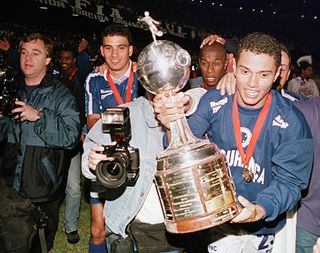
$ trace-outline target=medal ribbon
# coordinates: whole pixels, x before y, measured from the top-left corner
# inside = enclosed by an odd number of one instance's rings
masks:
[[[246,169],[248,165],[251,158],[253,154],[256,143],[269,111],[271,102],[272,100],[272,96],[271,92],[268,93],[265,104],[260,112],[253,131],[252,137],[250,141],[247,149],[247,153],[245,155],[242,145],[242,138],[240,128],[240,123],[238,107],[237,98],[237,93],[235,94],[233,103],[232,114],[236,144],[238,150],[241,156],[242,162]]]
[[[71,74],[68,79],[71,80],[72,80],[72,79],[76,73],[78,69],[77,67],[76,67]]]
[[[110,71],[108,68],[107,73],[107,79],[115,97],[119,105],[124,103],[115,84],[112,79],[110,75]],[[131,64],[130,74],[128,79],[128,83],[126,91],[126,103],[127,103],[131,101],[131,94],[134,78],[133,64]]]

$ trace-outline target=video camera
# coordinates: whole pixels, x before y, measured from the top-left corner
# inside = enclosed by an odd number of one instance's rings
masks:
[[[124,190],[125,186],[134,186],[139,176],[139,149],[128,145],[131,138],[131,128],[129,110],[127,107],[109,107],[102,115],[102,129],[103,133],[110,133],[112,141],[116,141],[116,145],[105,145],[102,153],[107,155],[109,157],[114,157],[114,161],[102,161],[98,163],[96,170],[96,176],[101,185],[110,189],[120,188]]]

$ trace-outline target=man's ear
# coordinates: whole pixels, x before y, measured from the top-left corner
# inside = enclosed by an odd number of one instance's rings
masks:
[[[236,61],[234,57],[233,57],[232,61],[232,65],[234,73],[236,73]]]
[[[133,53],[133,45],[130,45],[129,48],[129,56],[131,57]]]
[[[100,53],[103,58],[104,56],[104,54],[103,47],[104,46],[100,45]]]
[[[46,60],[46,65],[47,67],[50,63],[52,59],[51,57],[47,57]]]
[[[275,82],[278,77],[280,74],[281,70],[281,66],[279,66],[275,75],[273,82]]]

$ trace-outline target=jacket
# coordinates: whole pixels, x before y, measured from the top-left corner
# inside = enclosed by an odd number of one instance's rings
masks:
[[[111,201],[107,200],[104,205],[105,221],[109,229],[114,233],[126,237],[125,231],[126,227],[137,214],[145,201],[151,188],[156,170],[156,155],[163,150],[162,143],[163,130],[155,118],[152,106],[148,100],[144,97],[140,97],[133,102],[120,106],[127,106],[130,110],[131,130],[132,138],[129,144],[136,148],[139,148],[140,156],[140,175],[134,187],[127,187],[123,194],[118,198]],[[88,154],[92,146],[111,144],[110,134],[102,134],[102,125],[101,120],[98,120],[86,137],[84,144],[84,153],[82,157],[82,172],[84,176],[91,180],[95,180],[97,176],[88,168]]]
[[[0,166],[0,177],[4,178],[8,184],[12,186],[22,194],[30,198],[33,203],[40,203],[50,201],[58,198],[60,192],[64,191],[67,174],[67,170],[65,164],[67,162],[66,149],[71,149],[79,143],[80,122],[79,113],[76,108],[75,99],[61,81],[50,75],[46,75],[41,82],[38,88],[33,91],[29,98],[24,88],[24,80],[20,79],[18,93],[19,99],[26,102],[36,109],[42,109],[43,114],[41,118],[34,122],[27,121],[21,122],[15,120],[11,117],[4,117],[0,119],[0,131],[6,140],[4,146],[3,160]]]

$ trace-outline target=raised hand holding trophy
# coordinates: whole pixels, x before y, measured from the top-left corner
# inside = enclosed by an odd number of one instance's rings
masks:
[[[157,155],[157,168],[156,179],[157,187],[165,217],[165,225],[167,230],[172,233],[185,233],[197,231],[219,225],[230,220],[239,213],[234,184],[227,164],[225,155],[221,153],[217,146],[206,140],[199,139],[194,136],[188,126],[185,116],[181,115],[180,119],[170,123],[170,127],[172,135],[171,141],[167,149]],[[167,40],[156,40],[156,36],[162,35],[156,27],[157,22],[149,16],[149,12],[145,12],[145,17],[137,20],[146,22],[152,34],[154,41],[145,47],[138,56],[137,67],[137,77],[146,90],[154,94],[159,92],[170,99],[174,99],[174,94],[177,89],[181,90],[188,81],[190,73],[191,58],[188,52],[175,43]]]

